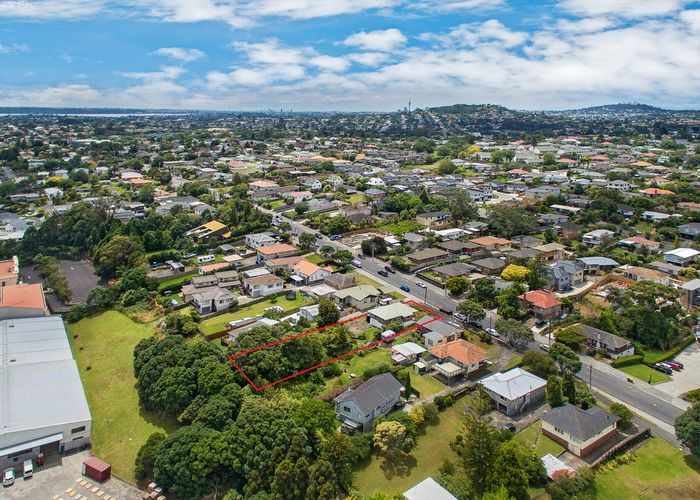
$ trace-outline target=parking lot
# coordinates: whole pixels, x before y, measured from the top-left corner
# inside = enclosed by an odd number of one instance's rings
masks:
[[[94,481],[82,475],[81,471],[82,461],[90,456],[90,450],[63,456],[47,457],[46,463],[43,467],[35,466],[33,477],[26,479],[22,479],[20,471],[13,485],[1,489],[0,496],[4,499],[71,500],[136,500],[142,498],[142,492],[133,486],[117,478],[113,477],[101,484]],[[18,470],[22,467],[20,463]]]
[[[684,393],[700,387],[700,344],[694,343],[687,348],[675,357],[674,360],[684,365],[684,369],[680,372],[674,371],[672,375],[672,380],[656,385],[656,388],[677,398]]]

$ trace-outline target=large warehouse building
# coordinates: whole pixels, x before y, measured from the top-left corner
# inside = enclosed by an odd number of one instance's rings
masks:
[[[62,318],[58,316],[0,320],[0,469],[21,463],[26,459],[35,459],[40,452],[47,457],[52,454],[61,453],[90,443],[91,417],[76,363],[73,358]]]

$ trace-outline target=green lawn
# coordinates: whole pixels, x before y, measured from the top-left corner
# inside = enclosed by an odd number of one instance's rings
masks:
[[[364,201],[365,197],[363,193],[359,193],[349,196],[349,200],[348,200],[350,204],[356,204],[361,202]]]
[[[189,280],[193,277],[198,275],[198,271],[192,271],[192,272],[174,279],[169,280],[159,283],[159,290],[162,290],[173,285],[180,284],[184,283],[184,282]]]
[[[531,447],[535,445],[534,449],[538,457],[542,457],[547,454],[552,454],[553,456],[557,456],[564,451],[563,447],[551,439],[541,434],[540,432],[541,422],[537,421],[519,432],[515,435],[515,439],[520,441],[527,446]]]
[[[388,293],[391,297],[397,300],[404,300],[406,297],[407,296],[403,294],[396,291],[392,291]]]
[[[414,232],[423,228],[426,227],[412,220],[398,221],[400,222],[380,224],[375,227],[386,230],[394,234],[394,235],[401,236],[406,233],[410,232]]]
[[[229,322],[247,317],[251,317],[263,314],[266,308],[274,306],[280,306],[285,312],[314,302],[313,300],[298,294],[294,300],[287,300],[284,296],[278,297],[275,303],[272,303],[271,299],[238,309],[236,311],[223,314],[203,321],[200,325],[200,329],[206,334],[210,334],[218,332],[226,328],[225,324]]]
[[[648,383],[650,375],[652,384],[669,381],[671,377],[665,374],[655,370],[643,364],[637,364],[618,368],[620,370],[646,383]]]
[[[360,377],[364,371],[383,363],[391,365],[390,353],[388,349],[380,348],[376,348],[370,351],[365,351],[336,362],[344,372],[340,375],[326,381],[326,390],[347,384],[350,380],[350,373]]]
[[[522,356],[515,354],[514,353],[508,363],[502,371],[506,371],[517,366],[522,360]]]
[[[370,285],[376,287],[374,288],[379,288],[382,286],[380,283],[373,279],[362,274],[353,274],[354,279],[355,278],[358,285]]]
[[[420,375],[413,372],[412,367],[405,368],[398,373],[403,376],[406,371],[411,371],[411,382],[412,388],[419,392],[421,399],[440,392],[448,388],[447,386],[432,376],[426,375]]]
[[[596,497],[602,499],[638,499],[697,498],[700,490],[700,461],[694,456],[685,454],[660,438],[652,438],[647,441],[635,452],[637,458],[634,462],[619,466],[606,474],[598,475],[596,479],[597,491]]]
[[[464,399],[460,399],[451,407],[440,413],[439,423],[426,426],[424,430],[416,439],[416,445],[409,455],[405,455],[394,459],[390,463],[375,455],[355,469],[353,480],[353,486],[359,490],[361,494],[366,495],[376,491],[392,494],[401,493],[427,477],[436,475],[441,464],[446,458],[456,463],[457,457],[450,447],[450,442],[454,440],[461,428],[462,418],[464,411]]]
[[[151,433],[161,431],[171,432],[175,427],[175,423],[144,411],[139,405],[132,365],[133,351],[139,340],[151,336],[154,332],[153,325],[135,323],[125,316],[115,311],[108,311],[93,317],[84,319],[77,323],[67,325],[73,353],[78,365],[92,416],[92,449],[95,455],[111,464],[116,475],[131,482],[135,481],[133,467],[136,454]]]
[[[284,200],[280,199],[278,200],[274,200],[270,202],[270,205],[272,209],[275,209],[285,204]]]
[[[319,265],[327,260],[326,259],[316,254],[309,254],[304,256],[304,258],[308,261],[318,265]]]

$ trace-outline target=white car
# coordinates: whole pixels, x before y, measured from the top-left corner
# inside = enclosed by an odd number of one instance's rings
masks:
[[[500,334],[493,328],[489,328],[487,331],[488,334],[493,337],[496,338],[500,337]]]
[[[15,472],[14,468],[8,468],[3,471],[3,486],[8,487],[6,486],[10,486],[14,483],[15,479]]]
[[[453,314],[454,317],[460,320],[465,321],[467,319],[465,315],[459,312],[457,312]]]
[[[427,285],[420,281],[416,281],[415,285],[421,288],[427,288]]]

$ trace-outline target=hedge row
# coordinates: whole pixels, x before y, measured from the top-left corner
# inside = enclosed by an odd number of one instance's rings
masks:
[[[611,366],[616,368],[634,365],[642,363],[644,358],[642,355],[631,355],[633,356],[628,356],[615,359],[611,362]]]
[[[695,342],[695,338],[691,336],[673,348],[663,353],[659,354],[653,354],[647,353],[644,357],[644,363],[648,365],[652,365],[656,363],[668,360],[674,357],[678,354],[683,350]]]

